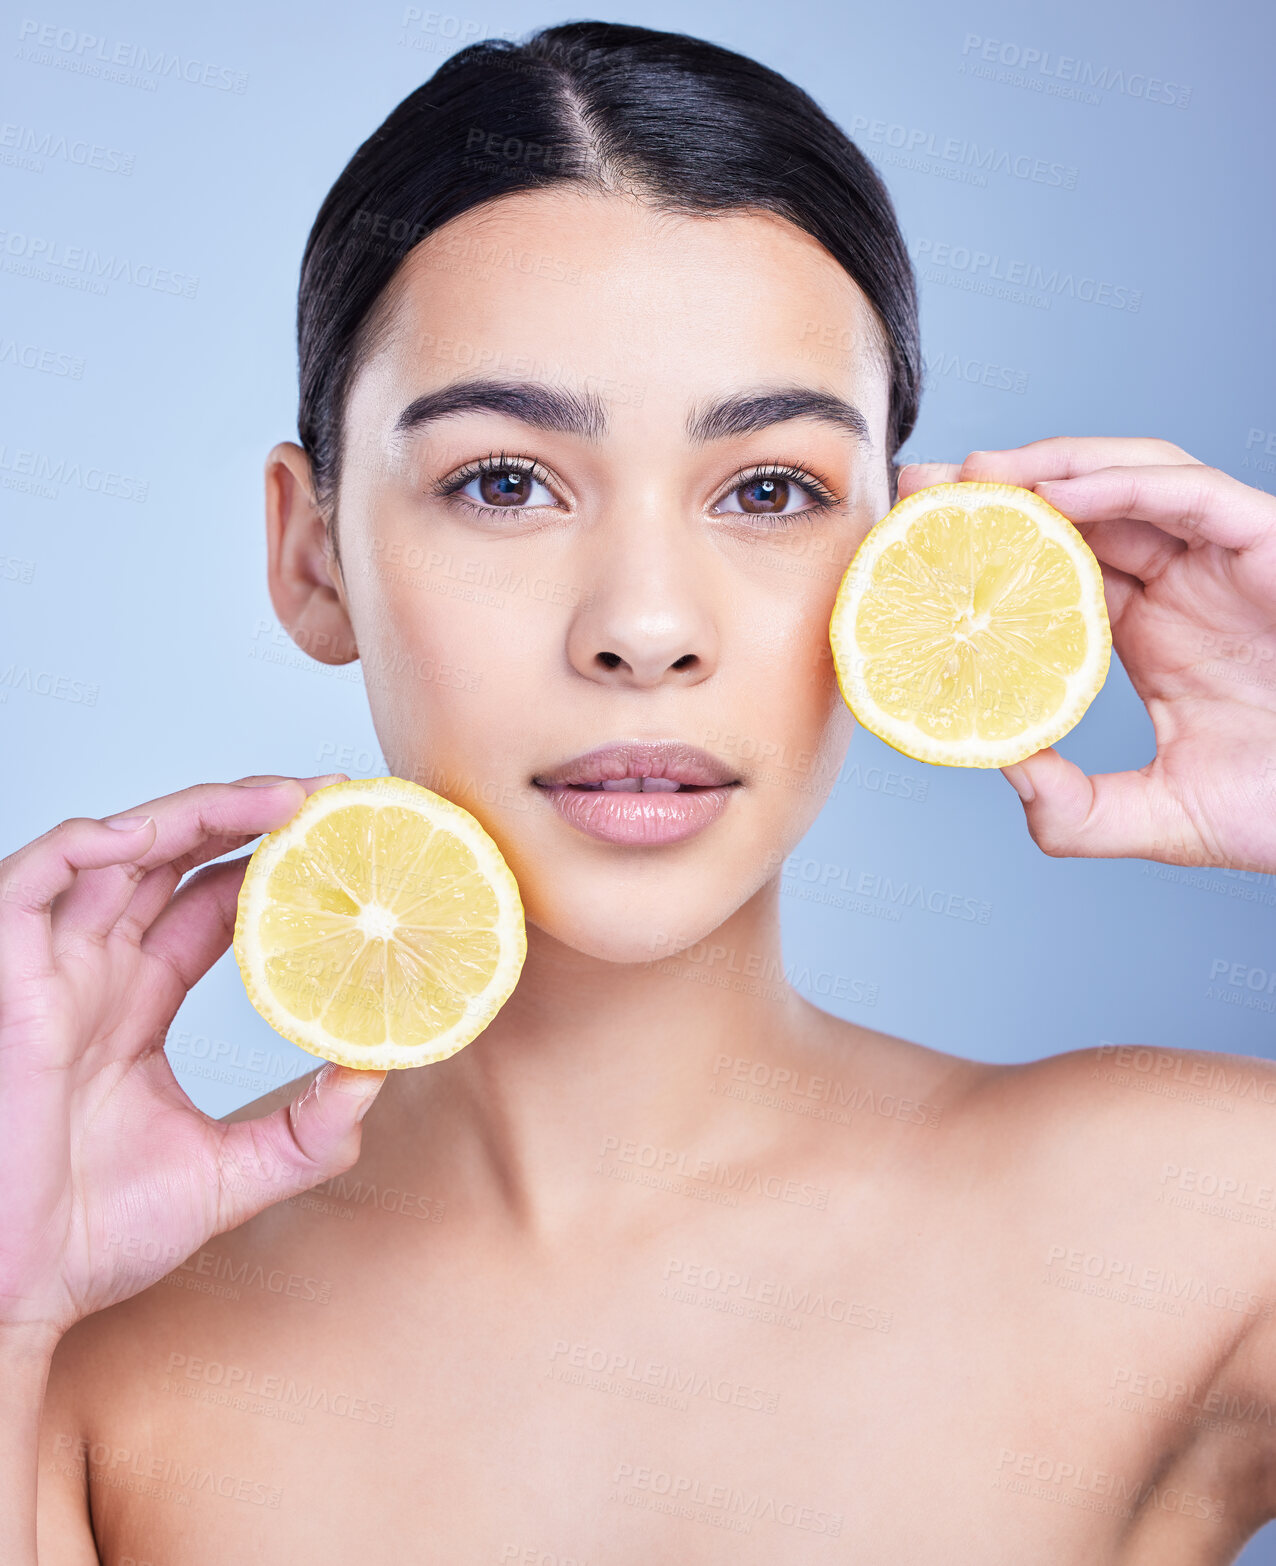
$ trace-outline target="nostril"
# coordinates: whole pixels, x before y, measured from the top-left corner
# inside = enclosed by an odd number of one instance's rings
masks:
[[[630,666],[622,656],[610,651],[600,651],[595,655],[596,663],[609,670]],[[673,661],[668,667],[675,672],[683,672],[698,667],[700,660],[697,654],[688,653]]]

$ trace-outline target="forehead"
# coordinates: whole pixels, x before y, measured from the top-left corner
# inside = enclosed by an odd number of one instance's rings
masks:
[[[870,303],[851,277],[815,239],[781,217],[754,210],[692,215],[664,212],[634,198],[559,185],[501,197],[451,221],[409,252],[380,299],[368,332],[368,347],[347,399],[351,424],[370,418],[377,424],[424,388],[478,375],[552,381],[623,406],[676,409],[739,386],[786,380],[840,395],[861,407],[880,450],[890,390],[882,330]]]

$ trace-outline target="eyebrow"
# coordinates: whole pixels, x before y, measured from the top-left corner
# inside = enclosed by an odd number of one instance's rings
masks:
[[[401,412],[394,427],[397,433],[413,432],[440,418],[477,411],[503,414],[540,429],[595,439],[607,432],[607,416],[602,400],[594,393],[581,394],[532,382],[506,382],[487,379],[471,379],[454,383],[416,398]]]
[[[608,432],[608,417],[603,399],[591,391],[582,394],[534,382],[470,379],[457,382],[417,397],[402,410],[394,426],[396,433],[412,433],[439,419],[477,411],[503,414],[535,428],[595,440]],[[857,407],[836,395],[801,386],[769,388],[723,397],[689,414],[685,428],[690,439],[698,444],[754,432],[799,417],[814,418],[852,435],[870,449],[872,444],[866,418]]]
[[[798,417],[814,418],[851,434],[864,445],[871,448],[872,443],[866,418],[858,408],[836,395],[804,387],[781,387],[725,397],[708,405],[688,420],[687,433],[693,441],[700,443],[753,432]]]

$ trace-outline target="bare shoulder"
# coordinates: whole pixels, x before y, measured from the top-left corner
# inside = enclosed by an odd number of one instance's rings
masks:
[[[1009,1069],[994,1079],[993,1092],[1000,1108],[1044,1136],[1055,1130],[1073,1140],[1083,1135],[1085,1148],[1097,1154],[1105,1147],[1125,1163],[1165,1154],[1164,1164],[1205,1159],[1252,1162],[1276,1177],[1276,1063],[1250,1056],[1131,1043],[1105,1043],[1098,1046],[1051,1056]]]
[[[1255,1302],[1255,1313],[1276,1317],[1276,1064],[1254,1057],[1149,1045],[1112,1043],[1050,1057],[1008,1069],[985,1080],[972,1100],[971,1114],[996,1134],[989,1141],[999,1159],[1030,1181],[1040,1202],[1057,1205],[1062,1229],[1103,1248],[1105,1268],[1120,1270],[1123,1260],[1148,1250],[1198,1264]]]
[[[807,1076],[807,1091],[824,1095],[833,1106],[868,1107],[881,1116],[896,1114],[902,1119],[935,1126],[952,1115],[982,1086],[1009,1068],[960,1056],[825,1013],[814,1033],[817,1067],[825,1076]],[[736,1075],[761,1084],[762,1076],[758,1066],[745,1062],[743,1072],[737,1062]],[[763,1086],[785,1086],[784,1082],[767,1082]]]
[[[1134,1044],[1107,1044],[1015,1064],[982,1063],[843,1023],[842,1048],[878,1092],[875,1113],[896,1113],[937,1129],[913,1163],[935,1187],[965,1191],[972,1220],[994,1226],[1013,1252],[1088,1284],[1095,1279],[1151,1287],[1209,1289],[1210,1298],[1276,1338],[1276,1064],[1247,1056]],[[883,1104],[881,1089],[897,1095]]]

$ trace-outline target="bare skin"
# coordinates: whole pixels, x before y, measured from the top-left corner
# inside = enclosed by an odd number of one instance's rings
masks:
[[[638,1184],[642,1152],[599,1154],[601,1137],[583,1132],[560,1142],[560,1164],[594,1217],[560,1236],[535,1237],[491,1191],[479,1195],[448,1130],[446,1064],[386,1089],[366,1121],[365,1155],[347,1175],[210,1243],[175,1280],[85,1321],[61,1341],[44,1422],[44,1562],[92,1563],[87,1514],[104,1561],[211,1562],[249,1555],[335,1563],[375,1547],[387,1561],[515,1561],[526,1551],[592,1562],[902,1559],[1110,1561],[1154,1566],[1227,1561],[1269,1513],[1273,1448],[1271,1319],[1250,1312],[1276,1302],[1269,1241],[1241,1224],[1161,1203],[1165,1164],[1270,1182],[1256,1151],[1273,1107],[1233,1093],[1234,1113],[1147,1098],[1147,1074],[1088,1052],[1005,1071],[965,1063],[812,1014],[784,1045],[752,1043],[701,1085],[703,1123],[673,1189]],[[914,1100],[927,1122],[861,1108],[836,1121],[719,1097],[739,1060]],[[1212,1296],[1186,1301],[1162,1278],[1112,1299],[1083,1293],[1092,1257],[1208,1283]],[[731,1168],[794,1180],[795,1201],[742,1190],[731,1207],[695,1197],[732,1187],[694,1170],[706,1149]],[[331,1286],[327,1305],[272,1293],[285,1275]],[[1225,1057],[1234,1071],[1276,1090],[1270,1068]],[[166,1501],[134,1490],[158,1458]],[[656,1511],[679,1482],[693,1514]],[[203,1470],[245,1498],[198,1489]],[[199,1284],[236,1290],[234,1299],[192,1291]]]
[[[282,1562],[590,1562],[1078,1561],[1165,1566],[1225,1562],[1276,1508],[1276,1257],[1267,1227],[1276,1068],[1228,1056],[1084,1051],[1010,1069],[965,1061],[830,1017],[783,984],[777,868],[813,820],[853,731],[827,659],[827,616],[844,564],[891,498],[883,444],[887,393],[868,305],[820,247],[773,218],[661,219],[627,199],[548,190],[457,220],[453,233],[580,262],[580,285],[510,268],[451,270],[430,240],[402,268],[383,345],[352,386],[339,514],[341,569],[329,559],[302,452],[277,446],[267,466],[272,599],[301,646],[334,663],[362,657],[377,731],[392,771],[448,792],[483,820],[517,873],[529,916],[529,956],[517,992],[484,1034],[447,1062],[390,1076],[360,1127],[291,1085],[228,1117],[227,1137],[273,1115],[275,1186],[241,1156],[233,1172],[246,1218],[172,1231],[158,1214],[119,1222],[113,1297],[27,1281],[23,1342],[56,1341],[40,1427],[39,1559],[43,1566],[191,1566],[253,1557]],[[537,796],[535,773],[597,744],[617,738],[680,737],[738,765],[741,787],[718,822],[685,844],[623,851],[578,834]],[[513,361],[574,366],[576,390],[601,387],[610,427],[592,438],[534,429],[507,413],[457,413],[405,443],[390,436],[398,411],[425,391]],[[808,416],[708,443],[688,439],[685,417],[713,397],[777,384],[814,386],[863,410],[870,442]],[[427,487],[489,451],[536,458],[554,480],[539,512],[482,520]],[[719,502],[741,470],[780,461],[814,474],[837,498],[783,542]],[[1077,781],[1046,751],[1026,768],[1041,786],[1027,818],[1049,852],[1191,853],[1182,819],[1163,840],[1077,838]],[[506,585],[500,609],[439,587],[483,580],[482,565],[563,587],[543,598]],[[204,956],[233,905],[239,872],[225,865],[203,883]],[[1087,459],[1094,469],[1193,461],[1158,442],[1124,442]],[[826,363],[811,356],[811,321],[860,346]],[[467,688],[420,671],[445,661],[480,677]],[[65,901],[52,910],[64,953],[77,948]],[[1222,1179],[1236,1182],[1222,1217],[1205,1200]],[[182,805],[156,801],[161,830]]]

